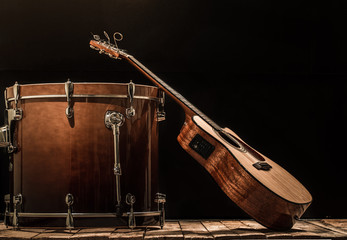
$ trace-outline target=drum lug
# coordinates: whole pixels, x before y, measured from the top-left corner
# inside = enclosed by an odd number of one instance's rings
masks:
[[[13,87],[13,92],[15,104],[15,109],[17,109],[18,101],[20,97],[20,91],[18,82],[15,82],[15,83]]]
[[[166,202],[166,195],[162,193],[156,193],[155,197],[154,202],[156,202],[158,207],[158,211],[160,211],[160,217],[159,221],[162,229],[165,224],[165,210],[164,205]]]
[[[128,227],[131,229],[135,228],[136,226],[135,216],[133,208],[133,204],[134,204],[136,200],[135,196],[130,193],[129,192],[126,196],[126,202],[129,206],[130,204],[130,212],[128,218]]]
[[[66,109],[65,113],[68,119],[72,118],[74,113],[72,104],[71,100],[72,94],[73,96],[73,91],[74,87],[72,82],[71,82],[69,78],[66,83],[65,81],[65,92],[67,100],[68,105]]]
[[[6,125],[0,128],[0,147],[8,147],[10,145],[9,138],[9,127],[10,126]]]
[[[67,206],[68,210],[67,208],[66,226],[67,229],[73,229],[74,227],[74,223],[72,213],[72,206],[74,202],[74,198],[72,194],[68,193],[65,198],[65,202]]]
[[[13,139],[13,132],[14,128],[12,126],[13,123],[22,119],[23,113],[22,109],[6,109],[7,115],[7,122],[8,124],[0,128],[0,147],[6,147],[8,153],[12,153],[16,151],[18,149],[14,146]]]
[[[18,121],[22,119],[23,117],[23,110],[19,108],[15,108],[17,109],[7,109],[8,118],[8,122],[14,121]]]
[[[157,121],[160,122],[165,120],[166,118],[166,114],[164,110],[165,100],[165,92],[161,90],[160,89],[159,96],[160,94],[159,99],[159,103],[157,113]]]
[[[7,125],[4,126],[0,128],[0,147],[7,147],[7,151],[8,153],[12,153],[16,151],[17,149],[14,145],[13,139],[13,135],[14,127],[11,125],[15,122],[13,121],[18,121],[22,119],[23,117],[23,110],[19,108],[18,107],[18,101],[20,97],[19,90],[19,86],[17,82],[16,82],[13,87],[13,91],[14,99],[15,104],[14,109],[8,109],[9,105],[7,99],[7,91],[5,90],[4,96],[5,94],[6,115],[5,114],[6,118]]]
[[[133,102],[135,91],[135,85],[132,81],[131,79],[130,82],[128,84],[128,96],[130,104],[130,107],[126,109],[126,114],[127,118],[131,118],[131,117],[135,116],[135,109],[133,107]]]
[[[15,230],[18,230],[19,226],[18,208],[20,205],[21,207],[22,201],[22,195],[20,194],[15,195],[17,196],[13,196],[14,213],[13,214],[12,224]]]

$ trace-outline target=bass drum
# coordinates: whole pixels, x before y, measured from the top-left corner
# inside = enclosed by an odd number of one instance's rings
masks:
[[[133,206],[133,212],[140,212],[157,211],[157,204],[153,202],[158,189],[158,125],[157,112],[159,104],[163,104],[163,99],[159,97],[162,93],[155,87],[142,85],[106,83],[69,83],[17,85],[6,89],[6,100],[9,109],[22,109],[22,119],[15,122],[12,144],[17,148],[10,163],[13,167],[10,182],[11,196],[21,196],[22,200],[17,208],[19,225],[29,222],[48,222],[45,217],[67,216],[68,206],[66,202],[67,195],[73,198],[72,215],[82,218],[74,220],[75,224],[90,222],[93,216],[99,216],[96,222],[109,215],[101,213],[115,213],[117,201],[116,181],[114,172],[115,158],[115,148],[113,131],[105,126],[105,114],[109,111],[114,111],[122,114],[125,118],[124,124],[119,127],[119,148],[121,173],[120,180],[120,191],[123,216],[130,212],[130,206],[125,203],[125,197],[129,192],[137,198]],[[106,221],[128,224],[127,218],[117,218],[114,214],[110,214]],[[126,116],[131,108],[135,110],[133,116]],[[146,217],[150,222],[156,217]],[[61,217],[61,222],[65,223],[65,219]],[[138,226],[140,221],[136,218]]]

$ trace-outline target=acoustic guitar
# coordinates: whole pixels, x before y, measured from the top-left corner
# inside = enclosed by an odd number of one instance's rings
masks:
[[[177,139],[182,148],[186,151],[208,171],[227,196],[249,215],[257,221],[268,228],[276,230],[286,230],[291,229],[297,219],[298,220],[312,202],[312,198],[310,194],[302,184],[283,168],[245,143],[235,132],[228,128],[222,128],[205,115],[180,94],[163,81],[137,60],[133,56],[118,48],[117,41],[122,39],[122,35],[118,32],[113,35],[115,42],[111,45],[109,36],[105,33],[107,41],[100,39],[99,35],[94,35],[94,40],[90,40],[90,47],[115,59],[124,59],[145,75],[150,80],[178,103],[182,107],[185,112],[185,121]]]

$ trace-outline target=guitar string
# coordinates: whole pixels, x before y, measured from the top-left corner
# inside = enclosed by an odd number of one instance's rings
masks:
[[[213,127],[217,131],[221,130],[221,127],[219,126],[212,120],[204,114],[196,107],[192,104],[185,98],[179,93],[171,87],[158,77],[141,63],[134,57],[132,55],[124,54],[126,58],[132,62],[146,73],[156,82],[168,91],[191,110],[199,116]]]

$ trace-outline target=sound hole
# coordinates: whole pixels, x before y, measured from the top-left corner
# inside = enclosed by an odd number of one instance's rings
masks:
[[[235,140],[234,139],[230,134],[223,131],[218,131],[218,134],[226,141],[233,146],[239,149],[241,149],[241,147],[237,141]]]

